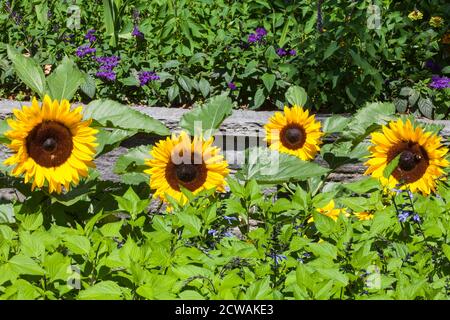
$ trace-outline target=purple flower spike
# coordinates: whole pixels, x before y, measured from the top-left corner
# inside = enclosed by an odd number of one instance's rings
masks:
[[[254,43],[258,41],[258,38],[256,34],[252,33],[248,36],[248,42],[250,43]]]
[[[283,56],[287,55],[287,53],[285,49],[283,48],[278,48],[276,51],[276,52],[280,57]]]
[[[140,84],[140,86],[145,86],[149,81],[153,81],[161,79],[160,78],[155,72],[147,71],[143,71],[139,72],[138,76]]]
[[[90,29],[85,36],[85,40],[86,39],[91,43],[95,42],[97,39],[95,35],[93,34],[97,31],[94,29]]]
[[[432,81],[429,86],[432,88],[439,90],[443,89],[450,88],[450,78],[443,76],[444,77],[434,76],[432,77]]]
[[[78,47],[76,51],[76,55],[81,58],[87,55],[93,54],[96,52],[96,48],[92,48],[88,45],[83,45],[79,47]]]
[[[267,35],[267,31],[264,29],[266,28],[260,27],[255,30],[256,34],[260,39],[265,36]]]
[[[404,210],[406,211],[401,211],[401,212],[398,216],[398,220],[403,223],[403,222],[407,222],[406,221],[410,215],[412,213],[409,211]]]
[[[96,73],[96,75],[97,77],[102,79],[104,80],[111,81],[115,81],[116,77],[116,73],[112,71],[100,71]]]
[[[233,91],[234,90],[238,89],[237,88],[236,84],[232,82],[229,82],[228,84],[228,88]]]
[[[131,32],[132,36],[133,36],[137,38],[144,38],[144,34],[139,30],[137,25],[134,25],[134,27],[132,33]]]

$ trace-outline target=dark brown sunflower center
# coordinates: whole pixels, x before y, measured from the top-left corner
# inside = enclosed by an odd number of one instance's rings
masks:
[[[190,183],[188,182],[194,181],[198,174],[200,169],[197,165],[191,164],[180,164],[175,167],[176,173],[177,178],[181,181],[185,183]]]
[[[203,158],[198,155],[192,154],[190,159],[183,159],[183,162],[179,164],[175,164],[171,161],[166,168],[166,179],[170,186],[175,190],[180,191],[180,185],[192,192],[196,190],[202,186],[205,182],[207,177],[207,170],[206,165],[202,160],[200,164],[198,160]]]
[[[404,141],[393,146],[388,152],[387,161],[391,161],[400,154],[400,157],[398,165],[392,174],[400,183],[412,183],[420,179],[425,173],[428,167],[429,163],[428,155],[425,149],[417,143]]]
[[[53,152],[57,147],[57,142],[55,138],[49,137],[43,142],[42,146],[45,151],[49,152]]]
[[[413,170],[420,161],[422,157],[420,156],[422,155],[415,154],[408,150],[406,150],[401,153],[399,161],[399,166],[401,170],[408,171]]]
[[[303,127],[300,126],[296,124],[290,124],[281,130],[280,135],[280,139],[282,143],[286,148],[295,150],[301,148],[304,144],[306,140],[306,133]]]
[[[62,165],[71,155],[73,147],[72,135],[69,129],[59,122],[53,121],[45,121],[33,128],[33,129],[26,138],[26,145],[29,156],[38,164],[44,167],[56,167]]]

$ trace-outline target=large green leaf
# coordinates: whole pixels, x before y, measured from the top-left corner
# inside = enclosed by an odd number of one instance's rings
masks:
[[[226,96],[222,95],[211,98],[205,105],[197,107],[188,113],[184,114],[180,122],[180,126],[188,131],[192,136],[196,133],[202,132],[206,138],[212,136],[214,132],[221,124],[225,119],[225,118],[231,114],[233,106],[231,99]]]
[[[12,269],[16,272],[20,274],[33,275],[40,275],[40,276],[44,275],[45,271],[31,258],[22,254],[20,254],[13,256],[8,262]]]
[[[109,281],[103,281],[96,284],[84,290],[79,293],[78,298],[82,300],[118,300],[122,299],[122,291],[119,285],[113,281],[107,280]]]
[[[307,94],[304,88],[297,86],[291,86],[287,91],[285,95],[285,97],[289,104],[293,105],[302,106],[302,107],[306,104],[307,98]]]
[[[30,89],[36,93],[42,98],[46,90],[45,78],[44,74],[42,70],[35,61],[31,58],[26,57],[8,44],[7,49],[8,57],[12,62],[17,75]]]
[[[51,75],[47,78],[48,90],[49,93],[52,98],[60,100],[63,99],[71,100],[81,84],[85,82],[84,76],[79,70],[72,60],[66,57],[65,57],[62,62]]]
[[[323,167],[313,162],[304,161],[296,157],[261,147],[249,150],[248,162],[244,165],[241,172],[246,180],[254,179],[260,183],[274,184],[283,182],[305,180],[312,177],[322,176],[329,172],[329,169]]]
[[[135,130],[148,133],[154,133],[162,136],[169,135],[170,133],[169,129],[161,122],[145,114],[135,110],[127,106],[111,100],[95,100],[86,107],[84,111],[84,115],[85,119],[92,118],[104,127],[119,128],[127,130]]]
[[[98,146],[95,151],[97,151],[96,156],[98,156],[103,153],[110,151],[111,146],[113,148],[121,142],[127,138],[133,136],[137,132],[132,130],[114,129],[110,130],[102,128],[98,128],[99,132],[97,135],[97,140]]]
[[[347,127],[348,130],[344,130],[343,136],[348,139],[355,140],[355,144],[358,143],[374,130],[376,130],[379,126],[384,124],[394,118],[392,117],[395,112],[395,105],[392,103],[384,103],[376,102],[374,103],[368,103],[366,106],[359,110],[350,122]]]

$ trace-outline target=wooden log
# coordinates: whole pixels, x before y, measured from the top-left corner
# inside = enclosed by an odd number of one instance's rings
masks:
[[[233,172],[240,168],[244,160],[244,150],[249,147],[265,145],[263,127],[269,118],[273,115],[274,111],[266,111],[234,110],[232,115],[225,120],[220,128],[220,132],[216,137],[216,143],[224,152]],[[140,133],[121,143],[120,147],[99,157],[95,161],[97,167],[101,174],[101,178],[105,180],[119,181],[120,177],[113,173],[113,167],[119,156],[125,154],[129,148],[141,145],[147,145],[154,144],[160,137]],[[184,109],[176,109],[142,106],[132,106],[132,108],[161,121],[171,130],[180,130],[178,124],[183,114],[190,110]],[[365,170],[363,163],[353,163],[341,166],[337,171],[329,176],[329,181],[353,181],[359,179]],[[11,117],[13,108],[19,108],[23,105],[29,105],[29,102],[22,102],[7,100],[0,100],[0,119]],[[442,133],[444,137],[444,142],[446,145],[450,134],[450,121],[433,121],[425,119],[418,119],[425,123],[429,123],[440,124],[444,126]],[[0,144],[0,162],[9,156],[9,150],[4,146]],[[332,115],[328,114],[318,114],[316,116],[319,121],[323,121]],[[327,166],[324,160],[319,157],[315,160],[322,165]],[[331,135],[326,142],[332,142],[335,137]]]

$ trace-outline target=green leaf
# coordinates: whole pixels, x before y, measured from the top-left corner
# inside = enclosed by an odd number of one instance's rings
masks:
[[[331,218],[323,214],[316,212],[313,213],[314,223],[317,229],[322,235],[327,236],[331,234],[335,230],[336,226],[336,222]]]
[[[169,129],[161,122],[145,114],[131,108],[127,106],[111,100],[96,100],[87,105],[84,111],[84,118],[88,119],[92,118],[104,127],[119,128],[127,130],[135,130],[150,133],[154,133],[162,136],[169,135],[170,133]]]
[[[315,255],[321,257],[325,257],[333,260],[336,259],[337,255],[337,248],[331,244],[327,242],[322,242],[320,243],[309,243],[308,246],[310,251]]]
[[[177,84],[173,84],[168,90],[168,97],[170,102],[174,101],[175,99],[175,98],[179,96],[179,86]]]
[[[434,106],[432,101],[428,98],[420,98],[418,102],[418,107],[422,114],[426,117],[430,119],[434,118],[433,117],[433,112]]]
[[[36,275],[43,276],[45,272],[33,259],[29,257],[22,254],[19,254],[14,256],[10,259],[8,263],[11,267],[12,270],[20,274],[32,275]]]
[[[355,145],[361,141],[369,134],[373,131],[377,129],[381,125],[383,125],[392,119],[395,112],[395,105],[392,103],[384,103],[377,102],[373,103],[369,103],[364,107],[358,110],[356,114],[347,126],[347,130],[343,131],[343,135],[345,138],[353,140]]]
[[[110,130],[103,128],[97,128],[99,131],[96,136],[98,145],[96,149],[97,153],[96,152],[96,157],[103,153],[110,151],[111,147],[113,148],[117,146],[124,140],[134,135],[136,131],[127,130],[119,129],[114,129]]]
[[[185,290],[179,294],[179,298],[183,300],[203,300],[205,299],[202,295],[195,291],[191,290]]]
[[[450,261],[450,245],[444,243],[442,246],[442,248],[443,252],[449,261]]]
[[[266,148],[258,147],[249,150],[249,155],[248,160],[241,170],[246,180],[254,179],[259,183],[275,184],[290,181],[302,181],[312,177],[316,177],[324,175],[329,172],[329,169],[323,167],[313,162],[304,161],[294,156],[283,153],[279,153]]]
[[[305,106],[305,105],[307,101],[307,94],[304,88],[297,86],[291,86],[287,91],[285,95],[285,97],[289,104],[294,105],[301,106],[301,107]]]
[[[180,121],[180,127],[188,131],[192,135],[201,131],[207,139],[214,134],[215,129],[219,128],[221,124],[225,119],[225,118],[231,114],[233,106],[231,99],[224,95],[223,95],[210,98],[205,105],[196,107],[191,111],[183,115]]]
[[[265,102],[266,98],[264,91],[262,88],[259,88],[256,92],[254,98],[253,104],[251,108],[252,109],[256,109],[258,108]]]
[[[325,60],[329,58],[335,51],[339,49],[339,47],[336,41],[332,41],[325,51],[324,54],[323,60]]]
[[[69,235],[71,236],[66,236],[65,240],[65,244],[68,249],[75,254],[86,255],[90,254],[89,253],[91,248],[91,244],[88,238],[83,236],[75,235]]]
[[[56,99],[60,101],[63,99],[71,100],[81,84],[85,82],[85,78],[71,59],[64,57],[63,61],[56,69],[47,79],[48,88],[49,94],[51,98]]]
[[[186,76],[182,75],[178,78],[178,82],[181,86],[186,92],[191,93],[193,85],[192,84],[192,80]]]
[[[363,194],[375,191],[380,189],[380,183],[378,179],[375,179],[371,177],[367,177],[360,180],[351,183],[347,183],[343,184],[343,187],[355,193],[362,194]]]
[[[113,195],[118,204],[119,210],[122,210],[131,214],[133,220],[136,219],[137,215],[145,210],[149,203],[150,199],[146,199],[142,200],[139,197],[135,192],[130,186],[123,196],[119,196]]]
[[[199,82],[199,88],[203,96],[204,97],[206,98],[209,94],[211,89],[210,86],[209,82],[203,78],[201,78]]]
[[[351,118],[345,117],[338,115],[334,115],[324,120],[323,125],[323,132],[327,134],[334,133],[342,132],[343,130],[351,120]]]
[[[402,154],[398,154],[395,158],[390,161],[386,167],[383,172],[383,176],[387,179],[389,179],[389,178],[397,167],[398,166],[401,155]]]
[[[0,224],[6,223],[7,224],[14,223],[15,221],[14,209],[12,204],[0,204]]]
[[[81,83],[80,88],[84,94],[85,93],[89,98],[93,99],[95,95],[96,91],[96,85],[95,80],[91,75],[87,74],[85,74],[84,78],[84,82]]]
[[[10,140],[4,136],[4,133],[9,130],[10,130],[10,128],[6,120],[0,120],[0,143],[2,143],[6,144],[10,143]]]
[[[79,300],[122,300],[123,296],[121,288],[118,284],[112,281],[108,280],[109,281],[103,281],[96,284],[82,291],[78,295]]]
[[[114,169],[114,173],[121,174],[131,172],[142,172],[145,166],[145,159],[150,158],[150,153],[152,146],[143,145],[138,147],[130,149],[126,154],[120,156],[116,162]]]
[[[35,61],[31,58],[26,57],[22,54],[9,45],[7,45],[8,58],[12,61],[13,65],[18,77],[33,91],[43,98],[46,88],[45,78],[44,74],[42,70]]]
[[[262,79],[265,86],[268,92],[271,92],[272,89],[276,79],[276,77],[274,74],[270,74],[266,73],[260,78]]]

